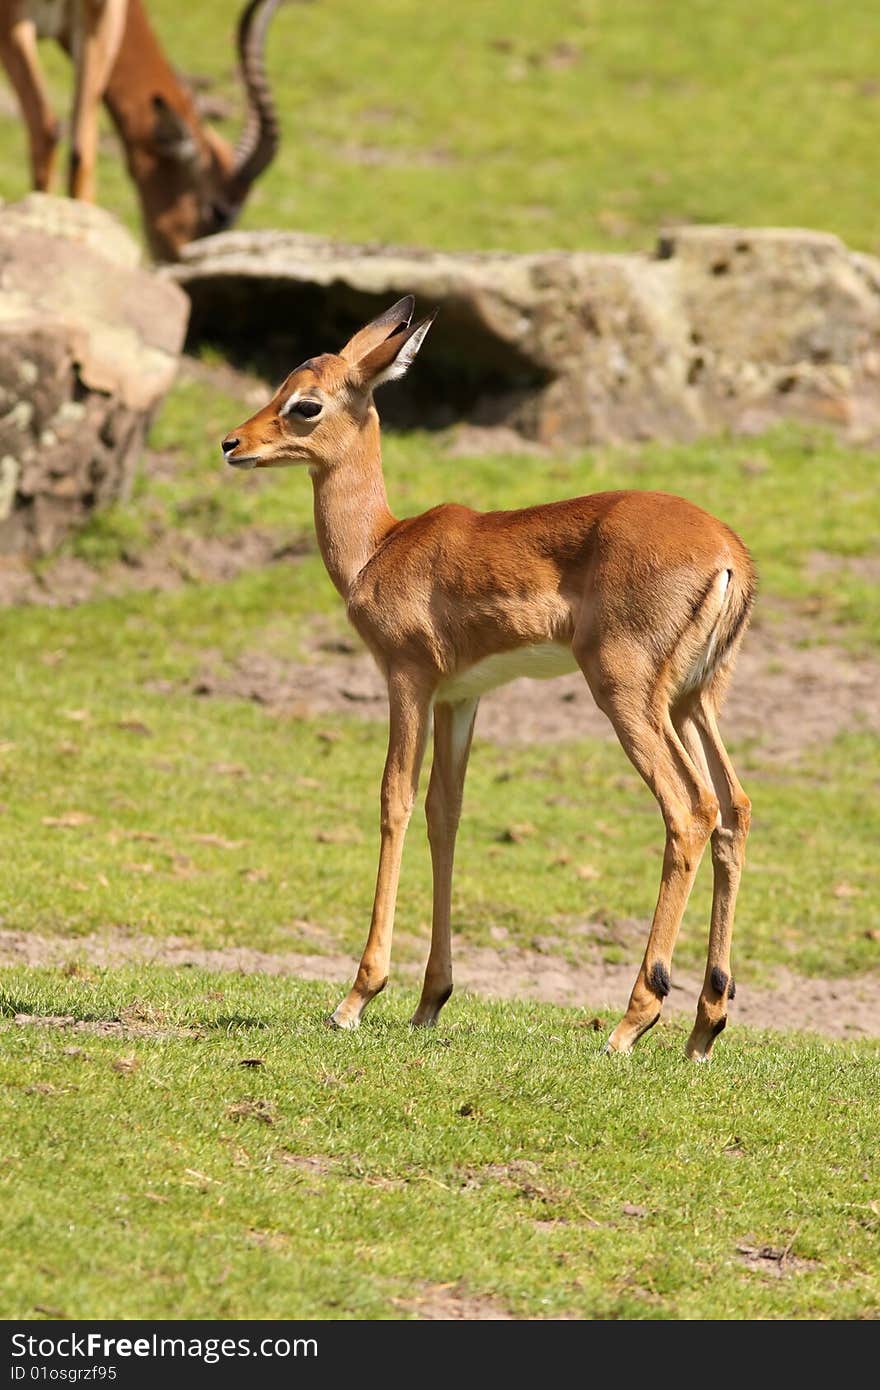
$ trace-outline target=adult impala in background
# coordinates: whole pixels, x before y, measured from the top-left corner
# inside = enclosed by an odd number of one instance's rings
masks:
[[[404,835],[414,803],[425,742],[433,713],[434,757],[426,805],[434,884],[432,940],[422,994],[412,1023],[432,1025],[452,991],[450,900],[454,846],[475,715],[481,694],[519,675],[549,676],[580,667],[627,754],[658,800],[667,830],[661,885],[644,958],[625,1015],[608,1040],[609,1051],[626,1052],[659,1019],[679,926],[705,845],[711,837],[714,881],[707,966],[687,1055],[705,1061],[728,1016],[732,927],[751,809],[721,740],[716,717],[753,602],[754,572],[746,547],[729,528],[686,500],[660,493],[615,491],[515,511],[480,514],[458,505],[444,505],[400,522],[389,511],[381,464],[380,429],[372,391],[408,370],[433,320],[410,326],[414,300],[408,296],[354,335],[340,353],[315,357],[294,370],[268,405],[225,438],[221,447],[229,464],[245,468],[304,463],[312,475],[318,542],[330,577],[347,604],[348,616],[387,678],[391,733],[381,792],[381,849],[371,927],[354,986],[331,1018],[338,1027],[355,1028],[366,1005],[386,984]]]
[[[52,37],[72,56],[75,70],[68,190],[73,197],[94,201],[99,104],[106,102],[124,148],[129,172],[138,191],[147,241],[156,259],[176,260],[187,242],[224,229],[234,222],[255,181],[273,159],[279,147],[279,124],[265,75],[264,54],[267,25],[281,0],[248,0],[238,22],[237,48],[247,106],[245,129],[235,150],[197,114],[191,93],[172,67],[150,25],[141,0],[0,0],[0,55],[19,100],[28,133],[33,184],[40,191],[51,191],[60,131],[37,59],[37,38]]]

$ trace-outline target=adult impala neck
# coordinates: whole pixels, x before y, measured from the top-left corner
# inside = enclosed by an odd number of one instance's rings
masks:
[[[154,162],[155,96],[159,96],[196,126],[198,121],[194,105],[188,91],[180,81],[162,48],[146,14],[141,0],[129,0],[123,43],[109,77],[104,97],[129,159],[141,152],[148,152]],[[134,178],[144,173],[136,164],[130,169]]]
[[[352,449],[333,465],[312,469],[315,526],[319,547],[330,578],[346,602],[357,577],[395,524],[395,519],[389,508],[382,469],[379,424],[375,410],[371,409]]]

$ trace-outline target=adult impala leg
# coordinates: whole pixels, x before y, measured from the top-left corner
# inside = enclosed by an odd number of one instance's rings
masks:
[[[663,690],[646,679],[640,689],[634,671],[635,659],[630,651],[622,660],[624,669],[630,671],[630,684],[623,688],[587,659],[583,666],[597,702],[611,720],[623,748],[659,802],[666,829],[666,837],[661,884],[645,953],[625,1014],[609,1038],[606,1050],[626,1053],[660,1018],[663,1002],[669,991],[672,956],[680,925],[702,855],[718,815],[718,801],[701,776],[674,729]]]
[[[730,962],[731,943],[736,901],[743,867],[752,806],[739,782],[718,730],[712,696],[702,693],[688,721],[700,743],[704,760],[719,802],[719,821],[711,837],[714,882],[707,964],[694,1027],[687,1044],[687,1055],[693,1060],[708,1061],[715,1039],[726,1026],[729,1000],[733,986]]]
[[[378,873],[370,930],[354,985],[346,998],[331,1015],[330,1022],[336,1027],[349,1029],[357,1027],[364,1008],[385,986],[388,977],[395,910],[404,840],[418,787],[419,775],[430,717],[432,691],[422,678],[408,672],[392,672],[389,681],[389,744],[381,791],[381,837]]]
[[[49,192],[52,185],[59,134],[58,121],[51,106],[38,60],[35,24],[28,20],[20,20],[6,29],[0,29],[0,55],[20,104],[28,135],[33,185],[38,191]]]
[[[94,202],[99,109],[123,37],[127,0],[78,0],[78,21],[75,32],[73,53],[76,67],[76,81],[71,129],[69,192],[73,198]]]
[[[437,704],[434,711],[434,756],[426,804],[426,811],[433,872],[433,909],[431,945],[420,1001],[411,1021],[414,1026],[432,1026],[453,990],[451,944],[451,893],[456,835],[460,816],[464,784],[478,702],[470,700],[453,704]]]

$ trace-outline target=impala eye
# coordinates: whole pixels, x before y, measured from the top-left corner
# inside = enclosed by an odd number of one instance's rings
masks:
[[[289,413],[298,415],[304,418],[313,418],[320,414],[323,407],[321,403],[315,400],[303,399],[295,402],[290,408]]]
[[[236,217],[236,210],[225,204],[213,201],[210,206],[211,227],[219,231],[225,230],[234,224]]]

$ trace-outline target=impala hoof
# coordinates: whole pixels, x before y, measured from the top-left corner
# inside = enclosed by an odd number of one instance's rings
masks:
[[[335,1030],[352,1031],[359,1027],[360,1020],[359,1016],[347,1016],[342,1011],[342,1006],[339,1006],[332,1014],[327,1017],[326,1022],[327,1026]]]
[[[711,1022],[704,1020],[698,1020],[688,1040],[685,1050],[688,1059],[697,1062],[710,1062],[714,1043],[716,1039],[726,1026],[727,1020],[726,1016]]]
[[[410,1018],[410,1028],[431,1028],[436,1027],[439,1011],[435,1011],[430,1013],[423,1013],[419,1010]]]

